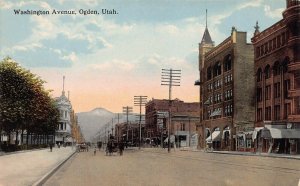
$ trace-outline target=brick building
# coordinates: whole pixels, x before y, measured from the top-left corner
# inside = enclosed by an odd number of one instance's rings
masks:
[[[131,122],[131,120],[128,124],[128,126],[126,122],[116,124],[115,127],[115,139],[118,141],[127,141],[128,145],[131,146],[138,146],[139,142],[139,129],[140,131],[139,123],[137,122]],[[141,131],[142,141],[141,139],[142,144],[143,144],[145,140],[144,138],[143,140],[145,131],[144,133],[145,124],[143,120],[141,123]],[[128,138],[127,138],[127,134],[128,134]],[[127,131],[128,129],[128,132]],[[128,139],[128,142],[127,140]]]
[[[191,146],[189,145],[198,146],[198,139],[196,129],[196,123],[199,123],[199,119],[200,113],[199,103],[195,102],[191,103],[186,103],[178,99],[174,99],[176,100],[172,100],[171,115],[170,133],[171,137],[170,138],[171,142],[175,142],[178,147]],[[169,117],[169,100],[163,99],[152,99],[146,104],[145,127],[146,137],[154,141],[158,145],[167,140],[167,136]]]
[[[202,148],[212,145],[214,149],[223,150],[233,150],[245,144],[246,141],[251,142],[251,132],[254,126],[254,99],[255,95],[254,88],[254,77],[253,46],[246,41],[246,32],[237,31],[233,26],[230,36],[215,47],[206,27],[201,43],[199,45],[199,62],[200,80],[194,83],[200,86],[200,105],[202,112],[201,125],[199,133],[201,139],[200,146]],[[239,135],[244,140],[237,143]]]
[[[259,151],[281,153],[300,153],[300,64],[300,4],[299,0],[286,0],[286,10],[282,14],[284,18],[260,33],[258,23],[252,40],[255,50],[256,93],[256,102],[255,133],[253,137],[255,140],[255,148]]]

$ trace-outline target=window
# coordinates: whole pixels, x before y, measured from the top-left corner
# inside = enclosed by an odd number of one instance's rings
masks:
[[[225,72],[231,70],[232,62],[231,55],[230,54],[226,56],[224,62],[224,70]]]
[[[257,111],[257,121],[262,121],[262,108],[258,108]]]
[[[225,111],[224,112],[225,116],[232,116],[233,110],[233,105],[231,104],[229,104],[225,106]]]
[[[271,107],[266,107],[265,110],[265,120],[271,120]]]
[[[212,89],[212,85],[211,87],[212,84],[210,82],[207,86],[208,91],[209,93]]]
[[[270,100],[271,96],[271,86],[269,85],[265,87],[265,98],[266,100]]]
[[[281,43],[283,47],[286,43],[286,33],[284,31],[284,34],[283,32],[281,37],[282,39],[282,43]]]
[[[224,79],[225,85],[227,85],[231,83],[232,81],[232,74],[227,74],[229,75],[226,75]]]
[[[284,119],[287,119],[288,115],[290,115],[291,111],[291,108],[289,103],[288,103],[284,105]]]
[[[270,72],[270,67],[268,64],[265,68],[264,72],[265,74],[265,79],[269,79],[271,75]]]
[[[233,94],[232,93],[232,89],[228,89],[230,90],[226,90],[224,93],[224,100],[228,100],[232,99]]]
[[[207,72],[207,78],[209,81],[212,77],[211,67],[208,67]]]
[[[290,80],[288,79],[289,80],[285,80],[284,83],[284,98],[288,98],[288,92],[290,89]]]
[[[257,72],[257,82],[260,82],[262,79],[262,71],[260,67]]]
[[[279,98],[280,96],[280,82],[276,83],[274,85],[274,96],[275,98]]]
[[[185,131],[185,123],[181,123],[180,125],[180,129],[181,131]]]
[[[278,61],[276,62],[275,63],[273,67],[273,75],[275,76],[280,75],[280,66]]]
[[[280,120],[280,105],[275,105],[274,108],[274,116],[275,120]]]
[[[221,64],[222,63],[218,62],[214,65],[213,72],[214,77],[219,76],[217,75],[221,75]]]
[[[268,52],[268,46],[266,42],[264,45],[264,54],[267,54]]]
[[[262,88],[257,88],[257,102],[261,102],[262,100]]]
[[[222,97],[221,93],[217,93],[219,94],[215,94],[214,99],[214,103],[218,103],[222,101]]]
[[[260,57],[260,48],[258,47],[256,47],[256,58]]]
[[[214,84],[214,88],[217,89],[221,88],[222,84],[222,79],[219,79],[215,81]]]
[[[273,41],[273,50],[276,49],[276,38],[274,38]]]
[[[251,147],[252,141],[251,143],[252,139],[247,138],[246,141],[246,148],[251,148]]]
[[[281,44],[281,36],[277,36],[277,48],[280,48]]]

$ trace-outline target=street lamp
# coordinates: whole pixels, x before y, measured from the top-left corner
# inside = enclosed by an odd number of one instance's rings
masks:
[[[170,134],[171,116],[171,108],[172,104],[171,100],[172,86],[180,86],[181,70],[175,70],[171,68],[172,69],[162,69],[161,81],[161,85],[165,85],[169,86],[169,114],[168,131],[168,151],[170,154]]]

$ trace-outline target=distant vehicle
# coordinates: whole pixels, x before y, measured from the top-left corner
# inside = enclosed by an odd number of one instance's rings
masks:
[[[110,139],[107,144],[106,149],[106,155],[111,155],[115,152],[118,152],[118,144],[116,140],[112,139]]]

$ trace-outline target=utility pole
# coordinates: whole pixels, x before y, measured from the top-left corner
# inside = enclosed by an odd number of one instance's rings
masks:
[[[172,102],[171,98],[172,94],[172,86],[180,86],[181,70],[175,70],[171,68],[172,69],[162,69],[161,81],[161,85],[167,85],[169,88],[169,114],[168,131],[168,151],[170,154],[170,136],[171,118],[171,112]]]
[[[114,135],[113,132],[114,131],[113,124],[113,117],[112,119],[112,126],[111,131],[112,129],[112,137]]]
[[[140,107],[139,120],[139,150],[141,147],[141,128],[142,112],[142,106],[145,106],[147,102],[147,96],[134,96],[134,106],[138,106]]]
[[[123,107],[123,114],[127,115],[126,116],[126,144],[128,141],[128,115],[129,115],[133,112],[132,107],[126,106],[127,107]]]

